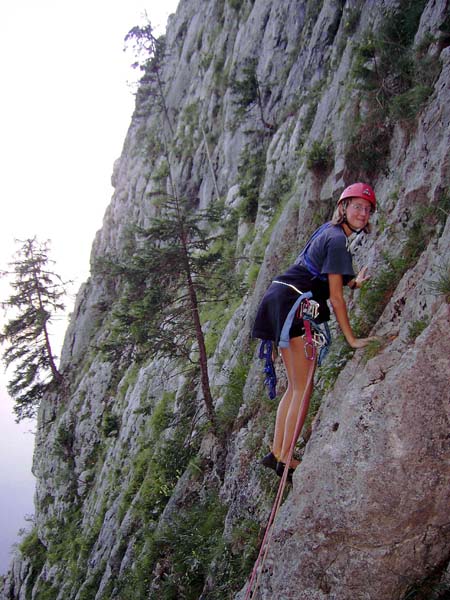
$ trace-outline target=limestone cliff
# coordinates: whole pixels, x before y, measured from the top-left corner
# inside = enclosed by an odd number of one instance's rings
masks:
[[[314,227],[329,217],[342,187],[363,177],[374,185],[379,202],[372,233],[353,240],[356,266],[369,265],[373,283],[349,299],[354,325],[362,335],[372,331],[381,341],[364,351],[350,352],[336,330],[331,352],[318,373],[311,411],[312,433],[299,441],[302,460],[278,518],[256,599],[377,600],[447,598],[450,591],[450,403],[449,382],[450,312],[450,12],[447,0],[415,1],[183,0],[169,22],[163,54],[149,63],[136,96],[136,110],[113,174],[115,193],[92,247],[92,275],[79,292],[60,361],[65,384],[47,394],[40,408],[34,463],[37,480],[35,524],[20,546],[0,592],[1,600],[209,599],[242,598],[278,482],[258,464],[270,441],[276,403],[267,399],[256,348],[249,335],[255,309],[269,281],[291,262]],[[117,334],[117,322],[140,307],[126,295],[139,252],[139,238],[160,214],[161,185],[196,208],[201,222],[208,206],[223,205],[226,217],[214,230],[227,233],[226,251],[241,285],[239,298],[211,276],[209,286],[218,297],[215,307],[201,311],[217,428],[208,423],[198,369],[189,368],[196,346],[185,360],[163,352],[156,356],[136,351],[141,330]],[[145,316],[152,322],[151,303]]]

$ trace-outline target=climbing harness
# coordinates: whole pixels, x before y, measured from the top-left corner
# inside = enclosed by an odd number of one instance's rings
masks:
[[[249,600],[257,591],[272,537],[274,523],[281,505],[289,471],[289,467],[294,451],[295,446],[304,424],[309,406],[309,401],[308,392],[313,380],[315,365],[317,354],[317,348],[314,341],[310,325],[311,321],[305,315],[304,320],[306,341],[311,346],[311,355],[307,357],[310,361],[305,389],[302,399],[294,433],[283,473],[272,509],[269,518],[261,546],[250,577],[244,600]]]
[[[302,336],[305,340],[305,354],[308,359],[312,359],[313,351],[319,351],[318,360],[319,367],[328,352],[331,341],[331,334],[327,323],[319,324],[315,322],[319,312],[319,305],[316,301],[312,300],[312,292],[303,293],[291,284],[275,280],[272,282],[293,288],[299,295],[299,297],[291,308],[283,326],[280,336],[279,346],[283,348],[289,346],[289,331],[295,316],[302,319],[305,330],[305,334]],[[275,366],[273,360],[273,353],[274,345],[272,341],[266,339],[261,341],[259,352],[259,358],[265,360],[263,369],[265,376],[264,384],[267,388],[269,397],[272,401],[276,396],[276,390],[277,380]]]

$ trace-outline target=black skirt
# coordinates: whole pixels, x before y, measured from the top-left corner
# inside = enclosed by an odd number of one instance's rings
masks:
[[[281,283],[272,282],[265,294],[259,306],[253,327],[252,336],[256,338],[274,341],[277,346],[279,344],[280,336],[286,318],[299,295],[294,289]],[[329,288],[328,281],[322,281],[315,277],[302,265],[294,265],[281,276],[275,278],[275,281],[279,281],[293,285],[303,293],[311,291],[313,295],[313,299],[319,303],[319,314],[316,322],[321,323],[330,319],[330,311],[326,301],[329,297]],[[290,337],[298,337],[304,334],[303,322],[301,318],[295,317],[289,332]]]

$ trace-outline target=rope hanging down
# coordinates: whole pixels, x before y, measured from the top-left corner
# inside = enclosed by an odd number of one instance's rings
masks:
[[[289,466],[293,455],[295,446],[304,424],[307,414],[309,406],[309,400],[308,391],[313,381],[317,351],[317,342],[315,341],[311,331],[311,323],[309,319],[304,316],[305,336],[305,354],[307,346],[310,351],[307,355],[310,362],[305,390],[302,398],[293,438],[291,444],[283,473],[269,518],[259,553],[254,565],[246,591],[245,600],[252,598],[257,591],[265,560],[268,552],[273,531],[273,526],[281,504],[287,480],[289,470]]]

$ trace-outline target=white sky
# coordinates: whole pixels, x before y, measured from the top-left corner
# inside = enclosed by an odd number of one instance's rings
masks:
[[[103,215],[113,192],[110,181],[114,161],[119,157],[134,107],[134,97],[127,83],[137,76],[130,66],[133,57],[123,51],[123,38],[133,26],[142,23],[145,10],[157,33],[163,33],[168,15],[176,10],[177,0],[6,0],[0,4],[0,78],[2,90],[0,97],[0,195],[1,209],[0,232],[0,270],[5,269],[17,247],[13,240],[36,236],[41,240],[51,239],[51,255],[56,262],[55,271],[67,280],[74,280],[73,294],[88,276],[90,248],[96,232],[101,226]],[[9,549],[23,523],[23,515],[33,513],[32,496],[34,482],[30,472],[33,440],[29,424],[15,425],[11,404],[5,389],[7,378],[0,367],[0,575],[9,564]],[[62,321],[54,345],[59,346],[67,321]],[[9,295],[4,282],[0,282],[0,301]],[[0,310],[0,327],[5,317]]]

